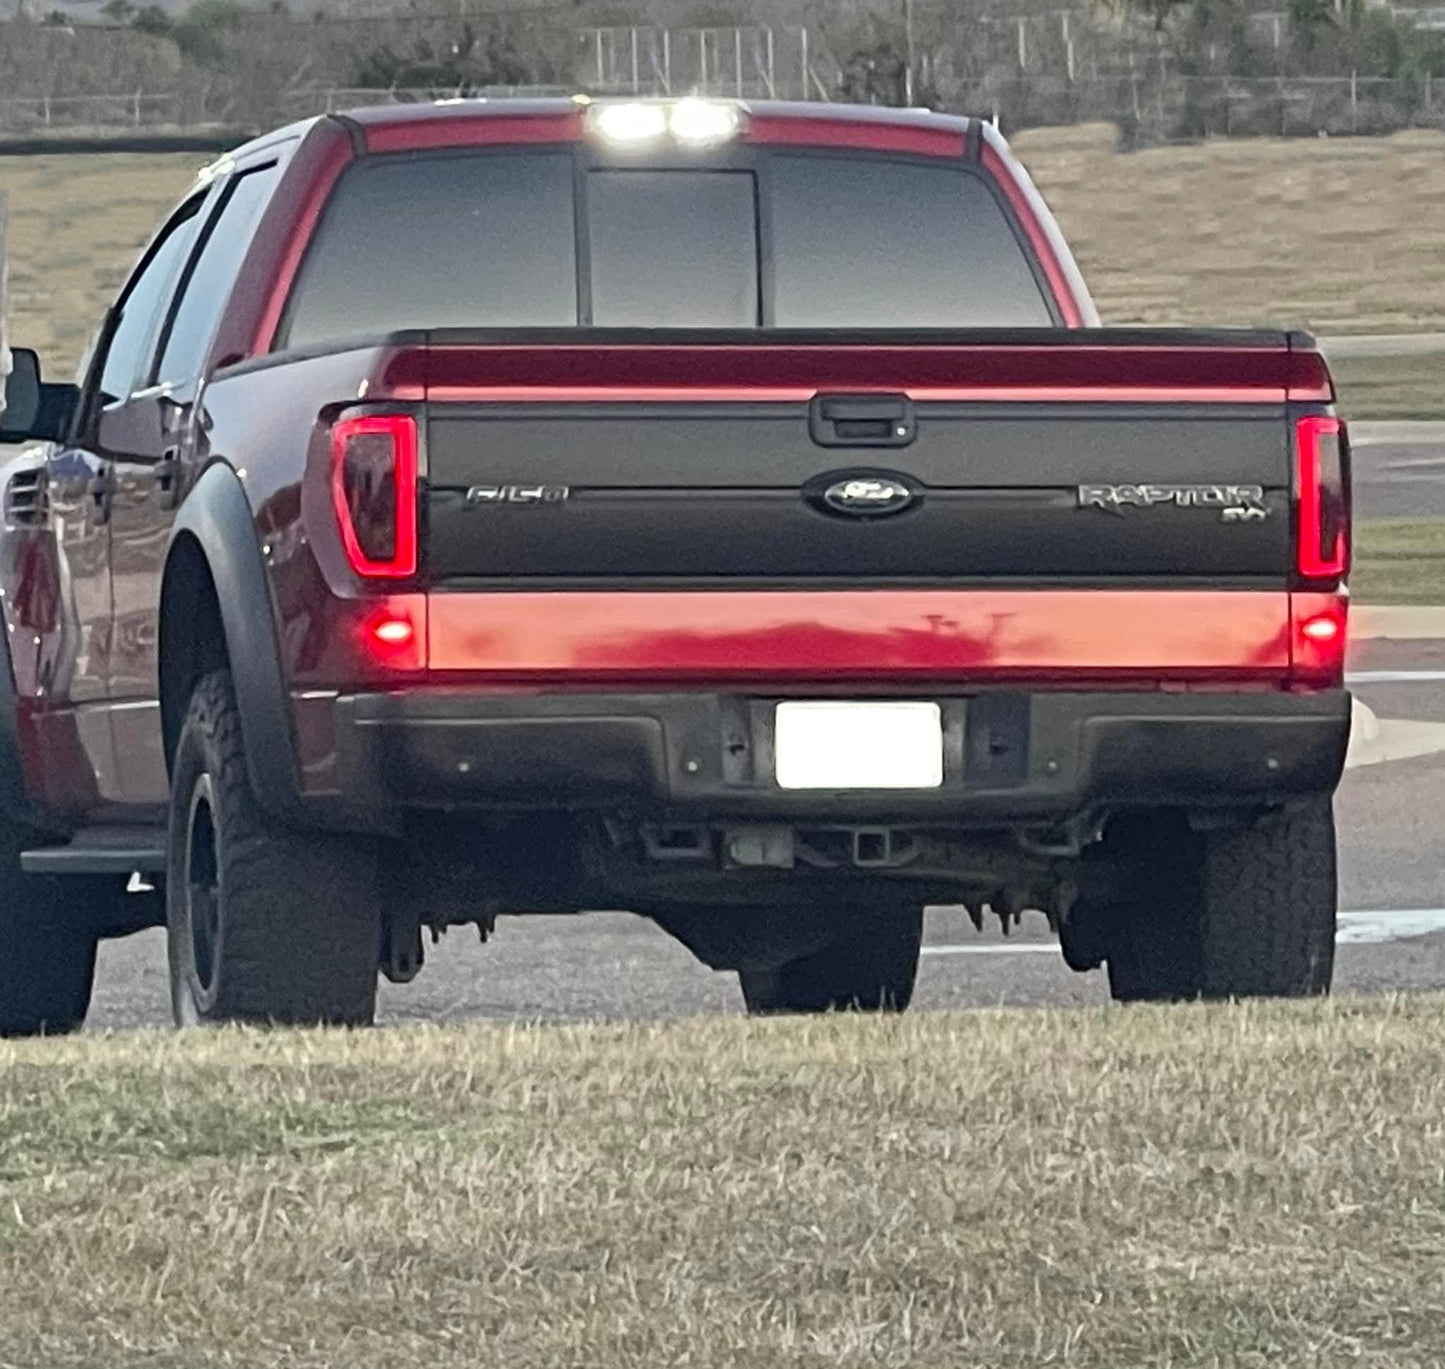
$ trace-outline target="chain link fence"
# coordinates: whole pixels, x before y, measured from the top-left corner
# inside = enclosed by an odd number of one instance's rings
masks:
[[[545,79],[533,83],[481,84],[465,80],[384,84],[327,82],[316,71],[356,66],[408,32],[404,18],[305,24],[269,15],[229,36],[242,47],[231,72],[173,71],[173,89],[147,84],[103,94],[80,93],[73,86],[101,79],[76,67],[74,45],[56,57],[54,38],[29,25],[34,54],[0,83],[0,136],[13,138],[85,130],[104,135],[162,130],[259,130],[288,120],[359,105],[476,95],[627,94],[650,96],[692,93],[747,98],[868,100],[880,104],[905,104],[910,88],[919,103],[997,118],[1006,129],[1100,121],[1118,124],[1126,145],[1225,135],[1295,136],[1377,134],[1409,127],[1445,128],[1445,81],[1414,67],[1400,76],[1188,72],[1148,26],[1089,23],[1082,11],[1060,10],[1023,16],[982,15],[963,38],[941,38],[937,29],[901,44],[859,42],[801,26],[667,27],[625,26],[512,33],[510,50],[547,52],[532,65]],[[1291,41],[1277,13],[1252,15],[1257,65]],[[454,21],[471,44],[486,34],[475,16]],[[1438,19],[1445,31],[1445,10],[1419,10],[1413,21],[1424,31]],[[430,46],[443,55],[448,27],[435,18]],[[24,83],[41,81],[51,61],[53,91],[25,92]],[[119,48],[106,59],[113,69],[124,54]],[[89,43],[78,27],[71,42]]]

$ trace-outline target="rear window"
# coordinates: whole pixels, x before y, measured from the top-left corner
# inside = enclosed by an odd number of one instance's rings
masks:
[[[772,178],[772,246],[775,268],[775,326],[789,328],[1049,326],[1052,321],[1028,263],[991,191],[978,177],[958,169],[887,161],[785,155],[774,158]]]
[[[820,329],[1048,326],[1052,321],[1041,290],[1007,219],[984,180],[961,167],[854,156],[777,153],[764,166],[720,169],[594,168],[577,180],[571,150],[375,158],[351,168],[335,190],[304,263],[281,334],[281,345],[312,346],[406,329],[547,327],[742,328],[761,326]]]

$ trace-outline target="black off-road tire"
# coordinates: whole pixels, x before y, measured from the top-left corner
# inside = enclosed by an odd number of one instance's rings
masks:
[[[918,970],[923,924],[923,908],[890,908],[842,918],[837,937],[817,951],[774,967],[743,969],[738,972],[746,1008],[752,1014],[817,1013],[832,1011],[905,1011],[911,1000]]]
[[[1112,995],[1122,1001],[1314,996],[1327,993],[1333,976],[1337,892],[1335,827],[1329,798],[1321,797],[1269,816],[1252,827],[1179,834],[1160,848],[1140,853],[1141,896],[1120,908],[1109,934],[1108,970]]]
[[[218,671],[201,680],[192,696],[178,742],[173,769],[168,845],[167,926],[173,1012],[179,1025],[231,1021],[284,1024],[367,1025],[374,1020],[381,927],[375,863],[364,842],[284,825],[261,810],[250,791],[239,717],[228,672]]]
[[[0,1036],[58,1035],[80,1028],[90,1005],[95,966],[99,907],[114,898],[112,883],[85,877],[26,875],[19,868],[19,852],[27,843],[19,832],[0,835]],[[45,844],[38,836],[33,844]]]

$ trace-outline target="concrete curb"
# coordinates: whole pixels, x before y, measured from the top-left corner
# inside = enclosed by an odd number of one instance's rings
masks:
[[[1395,761],[1437,754],[1445,750],[1445,723],[1409,720],[1381,719],[1358,698],[1353,700],[1351,734],[1345,768],[1349,770]]]
[[[1349,636],[1351,640],[1421,640],[1445,638],[1445,606],[1379,606],[1351,605],[1349,613]]]

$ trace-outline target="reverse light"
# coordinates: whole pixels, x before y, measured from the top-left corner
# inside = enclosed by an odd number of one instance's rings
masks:
[[[1349,512],[1345,492],[1345,435],[1340,419],[1328,416],[1312,415],[1300,418],[1296,425],[1296,455],[1298,534],[1297,568],[1302,576],[1313,579],[1340,579],[1345,573],[1348,561]]]
[[[418,442],[415,418],[402,414],[360,416],[339,421],[332,430],[332,488],[334,505],[348,562],[357,575],[380,578],[407,578],[417,573],[417,516]]]

